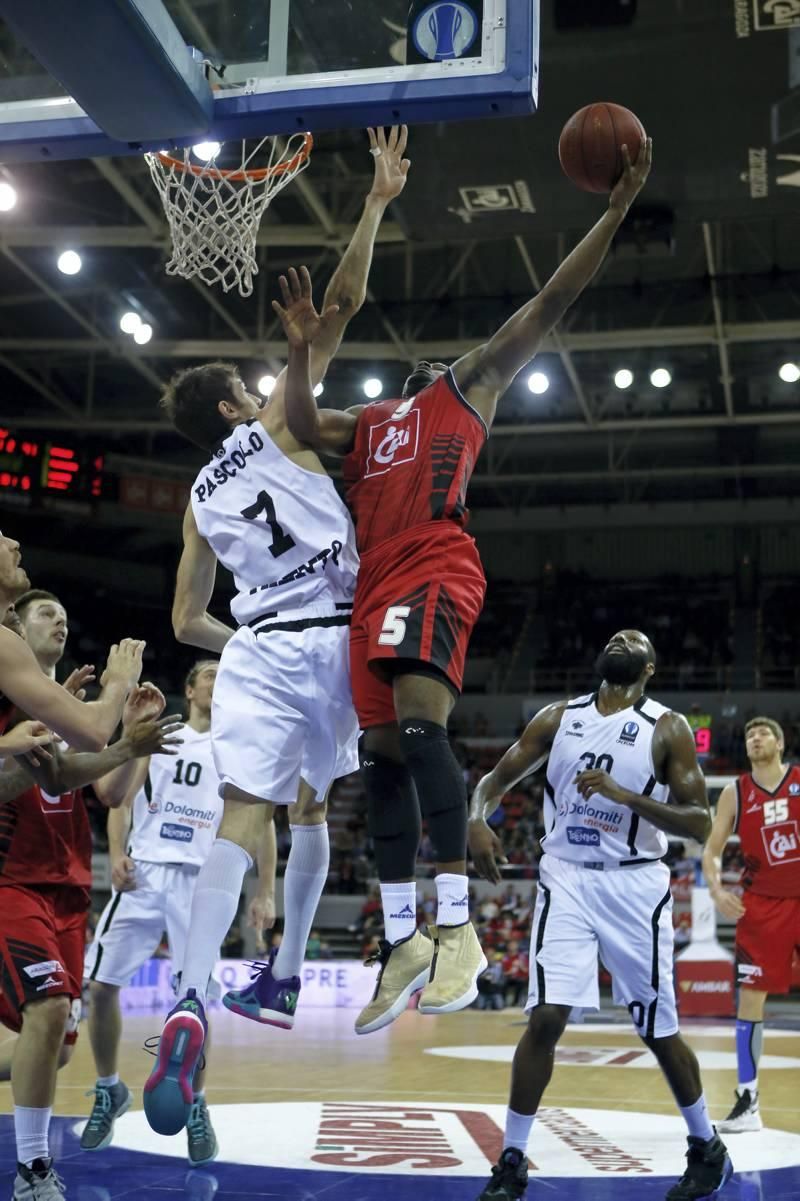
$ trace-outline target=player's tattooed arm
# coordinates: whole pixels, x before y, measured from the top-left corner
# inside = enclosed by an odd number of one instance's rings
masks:
[[[208,611],[215,584],[217,565],[216,557],[208,544],[199,533],[190,502],[186,509],[183,525],[183,550],[179,564],[172,610],[173,629],[177,640],[220,654],[234,633],[233,629],[212,616]]]
[[[284,397],[286,423],[290,433],[301,446],[310,447],[321,453],[344,454],[352,447],[355,437],[358,415],[364,406],[345,411],[333,410],[319,410],[313,392],[314,383],[310,365],[311,348],[332,316],[332,310],[324,310],[320,316],[314,308],[311,277],[305,266],[298,271],[292,268],[280,280],[283,304],[273,300],[273,308],[281,321],[289,344]]]
[[[637,794],[621,786],[606,771],[590,770],[579,773],[575,782],[580,795],[585,799],[598,795],[628,807],[657,828],[670,836],[704,843],[712,827],[705,781],[698,763],[693,733],[683,715],[671,712],[661,716],[656,725],[653,743],[653,757],[658,779],[669,786],[669,803],[665,805],[647,796]]]
[[[482,877],[494,883],[501,883],[499,863],[507,863],[500,840],[488,825],[488,820],[495,811],[510,788],[535,771],[546,761],[567,702],[563,701],[548,706],[539,712],[528,725],[518,741],[505,753],[495,768],[481,779],[476,787],[470,804],[468,830],[469,849],[477,872]]]
[[[87,751],[103,749],[118,724],[126,696],[139,679],[144,642],[127,639],[111,648],[107,665],[101,680],[101,694],[98,700],[88,703],[80,701],[42,673],[28,645],[8,630],[0,628],[0,686],[5,694],[21,711],[44,723],[71,746]]]
[[[488,426],[492,425],[499,397],[506,391],[519,371],[533,359],[545,338],[589,284],[605,259],[614,237],[631,204],[646,181],[652,164],[652,141],[648,138],[635,163],[631,163],[626,148],[624,155],[626,166],[621,179],[611,195],[608,210],[560,265],[554,274],[535,296],[515,313],[486,344],[470,352],[454,364],[452,369],[456,382],[470,404],[477,409]]]
[[[722,915],[734,921],[742,917],[745,911],[745,907],[740,898],[735,892],[724,888],[721,875],[721,863],[723,851],[736,825],[737,798],[735,785],[729,784],[721,791],[710,834],[703,851],[702,862],[703,872],[711,895]]]

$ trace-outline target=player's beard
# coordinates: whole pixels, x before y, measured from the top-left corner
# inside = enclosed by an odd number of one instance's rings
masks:
[[[624,649],[611,652],[604,650],[598,657],[595,663],[595,669],[602,680],[613,685],[626,686],[636,683],[641,676],[647,663],[647,652]]]

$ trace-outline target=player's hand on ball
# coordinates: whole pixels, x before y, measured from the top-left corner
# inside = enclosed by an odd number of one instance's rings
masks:
[[[279,280],[283,301],[283,306],[277,301],[272,302],[273,309],[281,321],[290,346],[299,349],[314,342],[327,323],[340,310],[338,305],[329,306],[321,315],[316,311],[313,301],[311,278],[307,268],[303,266],[299,272],[293,268],[289,269],[288,276],[280,275]]]
[[[125,731],[136,722],[146,718],[157,719],[162,714],[166,704],[166,699],[162,692],[151,682],[145,682],[133,689],[129,695],[123,711],[122,724]]]
[[[158,720],[151,718],[145,718],[137,722],[128,729],[122,739],[129,744],[132,757],[136,758],[159,754],[175,755],[184,740],[178,735],[184,724],[184,718],[178,714],[173,714]]]
[[[248,907],[246,925],[255,931],[259,953],[263,953],[266,948],[263,931],[273,929],[276,919],[276,910],[274,896],[270,895],[256,895],[251,901]]]
[[[495,884],[502,882],[499,864],[508,864],[501,841],[484,820],[469,821],[468,830],[468,842],[470,854],[476,870],[481,877]]]
[[[732,921],[738,921],[745,913],[745,907],[738,894],[726,889],[721,888],[712,891],[712,897],[717,908],[722,915]]]
[[[118,892],[132,891],[136,888],[134,861],[125,854],[112,863],[111,876],[112,886]]]
[[[93,682],[96,677],[94,665],[87,664],[72,671],[62,685],[65,690],[81,701],[85,700],[86,694],[86,685]]]
[[[101,677],[100,683],[102,688],[112,682],[121,682],[127,685],[128,689],[133,689],[138,682],[142,671],[142,657],[146,643],[141,640],[127,638],[111,647],[105,669]]]
[[[622,154],[624,162],[623,174],[610,195],[609,206],[612,210],[619,210],[625,214],[635,198],[646,182],[652,166],[652,139],[648,137],[641,147],[636,162],[632,163],[627,145],[622,147]]]
[[[388,140],[383,127],[367,129],[370,142],[370,152],[373,156],[375,175],[370,195],[387,202],[399,196],[404,189],[411,161],[404,157],[408,139],[408,127],[403,125],[391,127]]]
[[[613,802],[625,805],[629,803],[632,796],[630,792],[618,785],[607,772],[599,770],[587,770],[578,774],[575,780],[576,787],[583,799],[588,799],[594,796],[600,796]]]

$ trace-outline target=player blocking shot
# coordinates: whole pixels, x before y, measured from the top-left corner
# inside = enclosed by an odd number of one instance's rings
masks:
[[[682,1179],[667,1192],[667,1201],[697,1201],[717,1195],[733,1173],[727,1150],[710,1123],[696,1056],[679,1034],[673,979],[674,942],[669,868],[663,861],[670,837],[703,841],[711,825],[705,783],[697,761],[693,736],[686,719],[645,695],[657,662],[652,642],[640,631],[624,630],[614,635],[598,658],[597,670],[602,679],[598,692],[542,708],[493,770],[480,781],[471,800],[469,845],[478,873],[496,884],[501,880],[502,845],[487,823],[508,789],[546,762],[543,852],[531,934],[529,1020],[514,1057],[503,1151],[480,1201],[507,1201],[524,1196],[528,1182],[527,1149],[539,1104],[552,1075],[555,1051],[572,1009],[599,1009],[598,953],[612,976],[615,1003],[626,1006],[639,1036],[656,1057],[688,1127],[687,1167]]]
[[[169,1015],[161,1037],[156,1065],[145,1086],[145,1112],[154,1130],[174,1134],[185,1125],[192,1104],[192,1080],[206,1036],[205,991],[222,940],[238,908],[244,874],[252,864],[275,804],[288,806],[292,840],[284,886],[285,923],[281,945],[265,965],[258,965],[250,985],[224,997],[225,1006],[255,1021],[291,1030],[294,1023],[306,944],[328,872],[330,852],[326,816],[327,795],[333,780],[358,768],[358,729],[349,683],[349,634],[358,558],[351,517],[314,451],[296,439],[287,425],[283,373],[266,404],[248,393],[235,367],[216,363],[178,373],[163,400],[176,428],[211,457],[194,482],[184,524],[184,546],[177,581],[172,623],[179,639],[222,654],[213,699],[212,748],[225,806],[217,838],[198,876],[194,894],[178,1004]],[[309,365],[315,384],[321,381],[349,321],[364,301],[375,236],[388,203],[404,189],[408,167],[405,126],[388,133],[370,131],[375,176],[359,224],[325,294],[326,322]],[[218,560],[233,574],[238,591],[231,605],[236,631],[208,615]]]
[[[455,1011],[473,1002],[486,961],[468,914],[466,784],[448,741],[447,722],[462,685],[467,645],[483,603],[486,582],[475,544],[467,530],[467,486],[495,416],[498,400],[598,270],[625,215],[649,175],[653,147],[648,140],[633,165],[625,152],[625,172],[610,197],[608,210],[537,295],[508,320],[489,341],[452,364],[420,362],[407,380],[401,397],[343,411],[318,409],[313,397],[308,348],[324,328],[314,310],[306,269],[282,281],[284,304],[278,307],[290,344],[286,421],[298,441],[316,450],[342,455],[347,501],[353,513],[361,562],[351,627],[351,670],[354,701],[364,735],[361,764],[383,904],[385,935],[378,956],[380,971],[374,997],[355,1022],[357,1034],[368,1034],[394,1021],[420,989],[419,1011],[428,1015]],[[423,818],[436,854],[437,920],[430,939],[417,931],[415,871]]]
[[[771,717],[755,716],[745,725],[745,746],[751,769],[721,791],[710,836],[703,855],[703,870],[712,896],[722,915],[736,922],[736,960],[739,990],[736,1031],[736,1046],[738,1081],[734,1106],[719,1127],[724,1133],[744,1133],[763,1129],[759,1108],[758,1066],[762,1048],[764,1009],[768,994],[786,995],[791,989],[793,954],[800,949],[800,768],[784,763],[785,738],[781,726]],[[738,834],[744,865],[741,897],[721,884],[721,857],[726,845],[733,834]]]

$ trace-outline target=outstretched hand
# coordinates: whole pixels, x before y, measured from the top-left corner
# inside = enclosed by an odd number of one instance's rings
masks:
[[[609,202],[609,207],[626,213],[635,198],[644,185],[649,175],[652,164],[652,139],[648,137],[640,147],[636,162],[632,163],[627,145],[623,145],[621,149],[624,165],[623,174],[612,191]]]
[[[382,127],[368,129],[370,144],[370,152],[373,156],[375,175],[370,195],[388,202],[400,195],[404,188],[411,163],[404,155],[408,139],[408,127],[404,125],[391,127],[388,139]]]
[[[277,301],[272,302],[273,309],[281,321],[290,346],[299,349],[314,342],[327,323],[339,310],[339,305],[331,305],[320,315],[314,307],[310,274],[307,268],[303,266],[298,273],[294,268],[289,268],[288,276],[281,275],[279,279],[283,302],[283,306]]]

